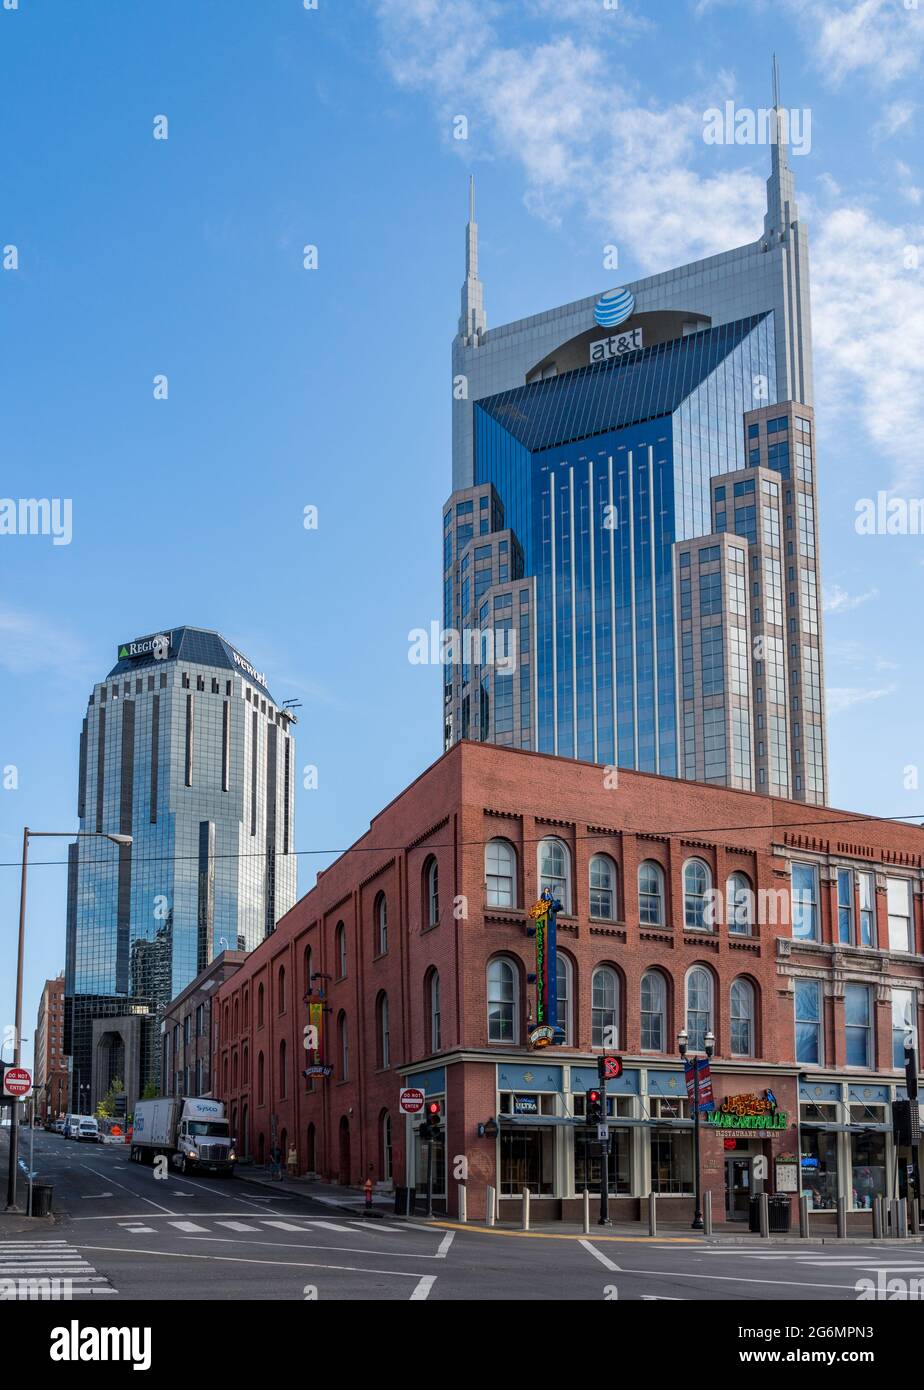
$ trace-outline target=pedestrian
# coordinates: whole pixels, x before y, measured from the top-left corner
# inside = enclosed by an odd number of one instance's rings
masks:
[[[297,1174],[297,1151],[294,1143],[291,1143],[288,1150],[287,1159],[287,1171],[289,1176],[294,1178]]]
[[[272,1147],[270,1156],[271,1158],[271,1177],[275,1180],[282,1180],[282,1151],[277,1141]]]

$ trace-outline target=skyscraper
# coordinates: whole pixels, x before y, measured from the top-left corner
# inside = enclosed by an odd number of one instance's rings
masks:
[[[826,764],[807,236],[799,217],[786,146],[774,138],[763,232],[755,242],[498,328],[487,329],[471,191],[459,330],[453,344],[453,493],[444,510],[444,628],[474,637],[462,643],[444,675],[444,743],[471,738],[819,802],[826,798]],[[773,134],[782,128],[775,77]]]
[[[292,712],[273,699],[262,673],[217,633],[188,626],[120,644],[115,665],[91,693],[80,739],[78,810],[81,830],[131,835],[132,845],[115,845],[102,839],[82,838],[69,847],[66,973],[66,1041],[73,1060],[72,1088],[89,1084],[94,1103],[117,1075],[125,1081],[130,1103],[158,1071],[159,1045],[156,1034],[165,1005],[222,949],[252,950],[296,900],[296,861],[292,853],[295,761]]]

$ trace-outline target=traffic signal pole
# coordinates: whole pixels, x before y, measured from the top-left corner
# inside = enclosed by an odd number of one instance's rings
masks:
[[[22,1004],[25,931],[27,864],[29,829],[24,827],[23,837],[16,987],[15,1006],[13,1066],[19,1067],[21,1059]],[[19,1123],[19,1102],[14,1098],[10,1101],[11,1117],[9,1140],[9,1158],[7,1200],[6,1211],[17,1211],[17,1190]]]
[[[604,1075],[600,1082],[602,1118],[602,1122],[607,1125],[607,1135],[601,1146],[600,1212],[598,1220],[598,1224],[603,1226],[610,1225],[608,1191],[608,1163],[610,1147],[610,1137],[607,1116],[606,1093],[606,1079]]]

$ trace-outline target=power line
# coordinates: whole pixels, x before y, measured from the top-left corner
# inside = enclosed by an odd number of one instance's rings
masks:
[[[667,837],[692,837],[723,833],[743,833],[762,830],[777,831],[799,828],[810,831],[824,825],[846,825],[857,826],[869,823],[900,824],[904,821],[924,820],[924,812],[881,816],[850,813],[845,815],[808,820],[773,821],[713,826],[664,828],[656,826],[625,826],[574,837],[576,842],[608,839],[612,835],[655,835]],[[343,848],[319,848],[274,852],[278,857],[341,856],[349,852],[400,853],[408,851],[409,845],[367,845],[356,844]],[[429,850],[483,846],[498,836],[490,835],[484,838],[451,842],[421,843],[419,848]],[[199,859],[198,853],[186,855],[163,855],[133,856],[132,864],[195,861]],[[215,860],[255,858],[265,859],[270,851],[259,851],[216,854],[211,857]],[[68,860],[30,860],[29,867],[67,866]],[[536,844],[549,837],[550,833],[524,838],[522,844]],[[0,868],[9,867],[21,869],[22,860],[0,861]],[[908,827],[924,829],[924,824]]]

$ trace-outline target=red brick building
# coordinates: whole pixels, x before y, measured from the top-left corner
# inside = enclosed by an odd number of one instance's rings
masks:
[[[705,1117],[701,1165],[716,1219],[741,1217],[764,1158],[769,1190],[807,1190],[815,1207],[830,1210],[839,1194],[859,1209],[897,1181],[889,1102],[904,1095],[903,1036],[917,1025],[924,981],[921,829],[692,782],[603,768],[539,754],[463,742],[453,747],[374,819],[367,833],[327,870],[218,993],[220,1075],[212,1089],[229,1101],[233,1127],[259,1162],[274,1142],[298,1148],[299,1168],[344,1183],[381,1182],[420,1187],[425,1171],[415,1119],[399,1114],[399,1089],[411,1084],[441,1102],[447,1144],[436,1151],[437,1190],[455,1213],[460,1179],[467,1180],[469,1217],[483,1215],[487,1184],[497,1188],[501,1216],[514,1215],[525,1184],[539,1216],[574,1216],[582,1188],[599,1180],[599,1165],[581,1118],[603,1044],[624,1057],[624,1075],[608,1088],[610,1186],[619,1216],[635,1216],[649,1190],[676,1200],[678,1215],[690,1212],[693,1183],[692,1118],[676,1039],[686,1027],[692,1054],[714,1037],[712,1081],[719,1114]],[[546,883],[565,904],[558,920],[558,1019],[566,1042],[540,1050],[528,1045],[536,1014],[535,947],[528,910]],[[320,1059],[307,1057],[303,1040],[311,1003],[323,1005]],[[331,1075],[305,1077],[307,1060],[324,1062]],[[497,1121],[497,1135],[478,1135],[488,1121]]]
[[[69,1087],[68,1074],[69,1058],[64,1054],[63,1035],[64,1007],[64,972],[58,976],[45,982],[38,1010],[34,1048],[34,1084],[37,1112],[47,1124],[67,1113]]]

